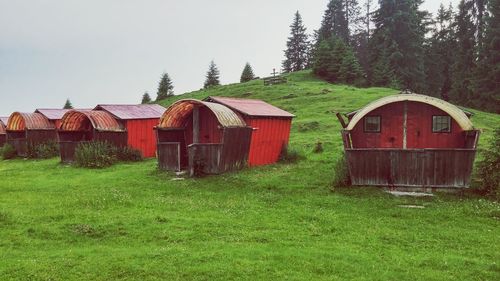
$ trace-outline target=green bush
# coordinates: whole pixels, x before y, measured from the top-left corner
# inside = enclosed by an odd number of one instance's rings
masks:
[[[351,181],[348,169],[348,166],[346,158],[345,153],[342,153],[341,157],[337,160],[334,166],[334,178],[332,183],[333,187],[346,187],[351,185]]]
[[[483,193],[490,195],[496,198],[500,198],[500,128],[496,128],[494,135],[493,142],[491,143],[489,148],[482,152],[483,156],[483,160],[480,161],[477,167],[477,172],[475,181],[478,182],[477,188]]]
[[[55,157],[59,155],[59,147],[56,141],[48,141],[43,143],[42,143],[34,145],[35,144],[29,144],[27,153],[28,158],[42,159],[46,159]]]
[[[106,142],[96,141],[94,142],[83,142],[78,145],[75,150],[75,163],[77,166],[91,168],[102,168],[111,166],[117,160],[115,155],[113,146]]]
[[[295,163],[305,158],[298,150],[291,148],[290,149],[287,145],[283,145],[281,151],[279,158],[279,162],[286,163]]]
[[[4,160],[8,159],[12,159],[16,157],[17,156],[17,152],[15,148],[10,144],[6,144],[1,148],[2,157]]]
[[[141,151],[137,149],[129,147],[115,147],[114,152],[115,156],[118,161],[133,162],[142,161],[143,159]]]

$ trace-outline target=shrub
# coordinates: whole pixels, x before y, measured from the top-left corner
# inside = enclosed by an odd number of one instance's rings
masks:
[[[75,163],[77,166],[91,168],[102,168],[110,166],[116,161],[115,153],[113,151],[113,146],[106,142],[98,141],[92,142],[83,142],[78,145],[75,151]]]
[[[8,159],[12,159],[16,157],[17,156],[17,152],[15,148],[10,144],[5,144],[1,150],[2,154],[2,158],[5,160]]]
[[[495,197],[500,199],[500,131],[500,127],[495,130],[493,141],[490,145],[483,153],[483,160],[479,162],[477,168],[477,172],[476,179],[479,184],[478,189],[484,193]]]
[[[59,149],[58,144],[54,141],[49,141],[42,143],[34,145],[35,144],[29,144],[28,147],[28,158],[33,158],[46,159],[58,156],[59,154]]]
[[[342,153],[341,157],[337,160],[334,166],[334,177],[332,185],[335,187],[344,187],[349,186],[351,185],[351,181],[348,169],[347,159],[346,161],[345,153]]]
[[[137,149],[129,147],[115,147],[114,149],[114,153],[118,161],[129,161],[133,162],[142,161],[143,159],[141,151]]]
[[[287,145],[283,145],[281,150],[279,158],[279,162],[286,163],[295,163],[305,158],[298,150],[292,148],[291,150]]]

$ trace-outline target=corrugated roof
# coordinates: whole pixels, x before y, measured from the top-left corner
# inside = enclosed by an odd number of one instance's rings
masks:
[[[231,109],[223,105],[215,103],[202,101],[191,99],[186,99],[175,102],[167,109],[160,120],[159,128],[175,128],[184,127],[186,118],[190,115],[195,105],[205,106],[213,112],[220,124],[224,127],[245,127],[246,123]]]
[[[32,130],[50,130],[55,129],[55,126],[43,115],[39,113],[27,113],[13,112],[9,118],[7,126],[7,130],[17,131]]]
[[[105,111],[87,110],[70,110],[65,114],[61,120],[61,126],[60,130],[65,131],[84,131],[92,129],[90,126],[99,131],[124,131],[123,127],[120,124],[111,114]]]
[[[374,110],[385,105],[392,103],[406,101],[419,102],[428,104],[436,107],[442,110],[451,116],[459,125],[462,129],[466,131],[474,129],[473,124],[467,116],[461,109],[454,105],[443,100],[433,97],[424,95],[414,94],[399,94],[385,97],[374,101],[358,111],[354,115],[345,130],[352,130],[356,125],[365,115]]]
[[[224,105],[232,109],[237,111],[242,114],[250,116],[271,117],[279,117],[292,118],[296,116],[286,111],[272,105],[261,100],[251,99],[230,98],[224,97],[207,97],[206,101],[216,102]]]
[[[162,114],[165,112],[166,108],[157,104],[142,104],[138,105],[97,105],[93,110],[104,110],[108,112],[117,118],[122,120],[139,119],[154,119],[161,118]]]
[[[42,114],[50,120],[60,120],[63,116],[63,115],[69,111],[69,109],[36,109],[35,111],[36,113],[40,113]]]

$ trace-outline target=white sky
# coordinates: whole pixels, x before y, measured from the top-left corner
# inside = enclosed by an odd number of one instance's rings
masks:
[[[214,0],[208,1],[176,0],[0,0],[0,115],[7,116],[14,111],[32,111],[36,108],[62,107],[68,97],[76,107],[88,108],[100,103],[138,103],[145,90],[155,99],[157,85],[162,72],[168,72],[174,83],[176,95],[202,87],[209,63],[213,58],[221,73],[221,82],[225,84],[238,82],[244,65],[248,60],[259,77],[267,76],[274,68],[279,69],[294,12],[298,9],[309,32],[319,27],[328,0],[255,0],[251,1],[235,0]],[[427,0],[421,7],[435,13],[441,0]],[[459,0],[450,0],[455,6]],[[446,7],[449,0],[444,0]]]

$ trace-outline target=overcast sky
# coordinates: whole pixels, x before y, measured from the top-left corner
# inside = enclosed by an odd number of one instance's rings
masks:
[[[67,97],[71,100],[74,106],[88,108],[100,103],[138,103],[146,90],[155,98],[158,81],[163,72],[168,72],[174,83],[176,95],[202,87],[209,63],[213,58],[221,73],[221,82],[225,84],[238,82],[244,64],[249,61],[257,76],[268,76],[273,68],[279,69],[294,12],[299,9],[309,33],[319,27],[328,0],[255,0],[251,1],[229,0],[193,1],[189,0],[0,0],[0,115],[7,116],[14,111],[32,111],[37,108],[62,107]],[[427,0],[422,7],[432,12],[436,12],[441,0]],[[455,5],[459,0],[451,0]]]

